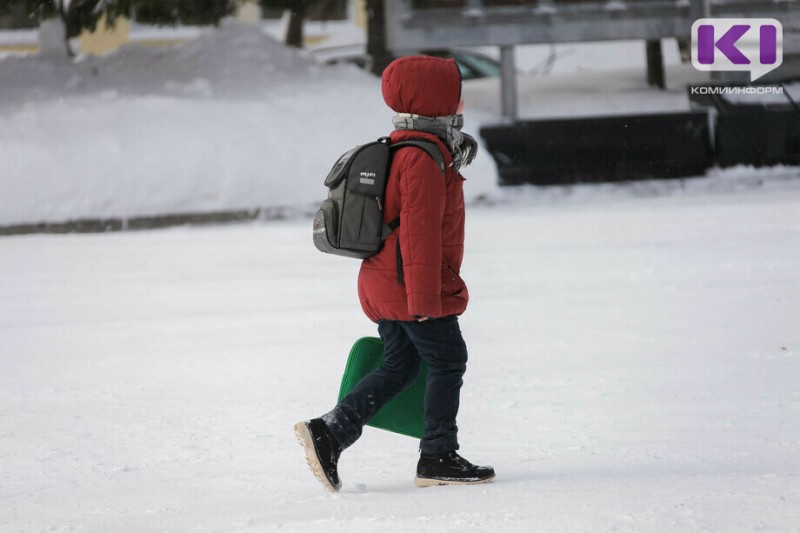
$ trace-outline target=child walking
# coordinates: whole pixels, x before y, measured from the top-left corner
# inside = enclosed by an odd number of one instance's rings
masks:
[[[377,324],[384,347],[384,363],[360,381],[332,410],[317,418],[295,424],[295,430],[313,474],[332,492],[342,487],[337,468],[340,455],[360,437],[364,426],[387,401],[410,386],[419,374],[423,359],[429,364],[425,395],[424,428],[415,480],[416,486],[487,483],[496,477],[492,467],[474,465],[456,453],[459,448],[456,422],[462,378],[466,370],[467,350],[456,318],[466,310],[469,291],[459,275],[463,256],[465,214],[461,168],[472,162],[478,145],[472,137],[460,131],[463,124],[460,71],[454,60],[422,56],[409,56],[393,61],[382,74],[382,90],[385,103],[396,112],[391,143],[418,138],[436,143],[447,165],[445,177],[433,159],[419,148],[403,147],[395,151],[385,194],[384,221],[400,218],[400,226],[388,237],[379,253],[363,261],[358,278],[359,299],[366,315]]]

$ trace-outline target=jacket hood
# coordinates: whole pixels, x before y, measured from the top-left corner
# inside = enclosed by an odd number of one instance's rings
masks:
[[[384,71],[382,77],[382,89],[384,100],[390,108],[399,113],[411,113],[431,117],[455,114],[461,97],[461,74],[455,60],[426,56],[406,56],[393,61]]]

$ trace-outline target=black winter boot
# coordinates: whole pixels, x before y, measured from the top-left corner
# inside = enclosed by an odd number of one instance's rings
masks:
[[[334,492],[338,491],[341,486],[337,468],[342,449],[338,442],[332,434],[323,420],[318,418],[297,423],[294,427],[298,441],[304,448],[307,462],[312,472],[329,491]]]
[[[437,454],[430,454],[422,453],[418,462],[415,483],[418,487],[424,487],[440,485],[461,485],[485,483],[491,481],[495,478],[494,468],[487,466],[476,466],[452,451],[447,453]]]

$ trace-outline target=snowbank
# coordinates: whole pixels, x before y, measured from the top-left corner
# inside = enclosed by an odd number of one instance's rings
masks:
[[[30,56],[0,59],[0,182],[0,226],[64,222],[85,219],[116,219],[215,212],[270,210],[304,212],[312,210],[326,194],[321,181],[337,157],[352,146],[389,133],[391,112],[383,103],[378,79],[352,66],[322,67],[301,52],[286,48],[265,33],[266,29],[229,22],[180,46],[153,48],[130,45],[104,58],[86,57],[75,63]],[[703,83],[707,75],[679,62],[674,46],[665,47],[668,91],[650,89],[644,77],[644,51],[640,42],[627,42],[518,47],[518,64],[527,74],[520,77],[520,116],[534,118],[688,110],[687,83]],[[499,79],[482,79],[465,83],[466,131],[479,139],[480,125],[500,120]],[[499,196],[495,165],[484,149],[465,173],[468,180],[465,192],[469,202]],[[346,40],[353,38],[353,27],[338,28]],[[727,179],[731,173],[721,173],[711,184]],[[657,185],[657,190],[669,191],[670,185]]]
[[[3,88],[0,98],[0,104],[17,105],[22,101],[55,99],[71,96],[84,96],[112,90],[127,96],[157,95],[232,98],[266,98],[275,89],[292,85],[323,84],[331,79],[340,81],[353,76],[342,76],[340,70],[322,68],[296,51],[281,45],[255,27],[229,20],[217,28],[204,29],[200,36],[181,45],[151,47],[128,44],[106,57],[86,56],[75,62],[50,60],[34,56],[6,58],[0,69],[0,84]]]
[[[0,63],[0,159],[5,162],[0,178],[4,193],[0,199],[0,226],[94,218],[115,218],[282,207],[309,210],[327,194],[321,182],[338,156],[354,145],[378,138],[391,130],[391,112],[383,103],[378,79],[352,67],[321,67],[300,53],[280,45],[257,28],[228,23],[182,46],[162,48],[126,47],[105,58],[86,58],[74,65],[35,57],[7,58]],[[484,196],[496,183],[494,165],[485,153],[468,172],[470,197]],[[472,134],[477,134],[477,121],[470,117]]]

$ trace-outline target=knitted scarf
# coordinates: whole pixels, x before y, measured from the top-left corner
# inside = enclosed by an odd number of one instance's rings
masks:
[[[410,130],[426,132],[435,135],[446,145],[453,157],[452,167],[457,173],[462,166],[467,166],[474,160],[478,147],[477,143],[473,137],[460,131],[463,126],[463,114],[431,117],[407,113],[397,113],[393,119],[395,130]]]

